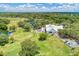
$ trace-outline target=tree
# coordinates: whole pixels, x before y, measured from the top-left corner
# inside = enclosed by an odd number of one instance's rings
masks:
[[[15,39],[14,41],[14,37],[10,37],[9,40],[10,43],[14,43]]]
[[[0,31],[7,31],[7,25],[5,24],[0,23]]]
[[[16,28],[16,26],[14,25],[10,26],[9,27],[9,31],[14,32],[15,32]]]
[[[24,31],[29,32],[31,28],[30,24],[26,22],[26,20],[22,21],[21,20],[18,24],[18,26],[24,29]]]
[[[69,29],[71,30],[65,29],[61,30],[59,30],[59,36],[63,38],[68,38],[76,40],[79,40],[79,37],[75,31],[76,30]]]
[[[29,24],[25,24],[23,28],[25,30],[23,31],[29,32],[31,28]]]
[[[59,36],[63,38],[70,38],[71,32],[71,31],[67,29],[62,29],[64,30],[59,30]]]
[[[10,20],[6,19],[0,19],[0,23],[7,24],[9,24]]]
[[[24,27],[25,23],[24,21],[20,21],[19,23],[18,21],[18,26],[20,27]]]
[[[46,40],[47,38],[47,34],[45,33],[40,33],[40,35],[39,40],[42,41]]]
[[[0,45],[3,46],[7,43],[8,43],[9,39],[8,41],[8,36],[5,34],[1,34],[0,37]]]
[[[29,40],[31,39],[27,39],[21,43],[21,50],[19,54],[21,56],[33,56],[39,53],[39,48],[35,42],[36,41]]]
[[[26,22],[30,23],[31,27],[34,29],[39,29],[40,28],[40,24],[38,23],[41,23],[37,20],[33,19],[26,20],[28,21]]]

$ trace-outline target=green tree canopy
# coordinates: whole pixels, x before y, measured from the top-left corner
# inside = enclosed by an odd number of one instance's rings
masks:
[[[29,40],[31,39],[27,39],[21,43],[21,50],[19,54],[22,56],[33,56],[39,53],[39,48],[35,42],[36,41]]]

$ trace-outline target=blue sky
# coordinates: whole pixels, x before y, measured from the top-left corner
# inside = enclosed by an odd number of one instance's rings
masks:
[[[79,12],[79,3],[0,3],[0,12]]]

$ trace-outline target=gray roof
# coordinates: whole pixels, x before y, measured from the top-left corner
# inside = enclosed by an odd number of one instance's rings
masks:
[[[72,40],[66,40],[64,41],[65,43],[66,44],[70,47],[72,48],[79,47],[79,46],[76,41]]]

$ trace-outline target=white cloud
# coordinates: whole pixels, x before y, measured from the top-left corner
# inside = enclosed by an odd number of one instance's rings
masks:
[[[28,7],[34,7],[37,6],[29,3],[28,3],[25,5]]]
[[[26,7],[26,4],[22,4],[24,5],[20,5],[17,7],[22,7],[22,8]]]
[[[79,10],[79,4],[75,3],[77,4],[62,4],[58,6],[54,6],[50,7],[43,6],[39,7],[34,4],[33,4],[27,3],[29,4],[22,4],[14,7],[7,4],[0,4],[0,10],[2,8],[3,9],[7,12],[39,12],[44,11],[42,12],[50,11],[48,12],[54,11],[52,12],[57,12],[70,11],[68,12],[72,11],[72,12],[76,10]],[[37,5],[41,5],[43,4],[39,4]],[[52,5],[52,4],[51,3],[51,5]]]
[[[42,6],[42,9],[46,9],[48,7]]]
[[[68,12],[72,12],[76,10],[79,10],[79,4],[74,5],[76,4],[62,4],[62,5],[54,7],[51,7],[51,10],[58,12],[60,11],[61,12],[65,11]]]

